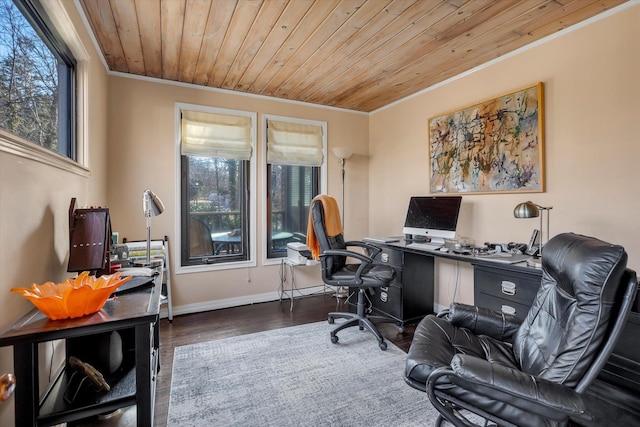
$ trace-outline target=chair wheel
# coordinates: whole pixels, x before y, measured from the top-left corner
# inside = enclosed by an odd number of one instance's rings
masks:
[[[331,337],[331,341],[333,344],[337,344],[339,340],[338,337],[339,336],[333,335]]]
[[[399,325],[398,328],[398,333],[404,333],[405,331],[404,327],[401,325]]]
[[[334,320],[335,321],[333,317],[329,316],[331,317],[328,317],[328,323],[330,324],[334,324]]]
[[[379,344],[380,349],[384,351],[387,349],[387,345],[384,341]]]

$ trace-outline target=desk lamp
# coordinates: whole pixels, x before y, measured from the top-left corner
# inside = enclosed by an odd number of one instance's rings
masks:
[[[164,206],[161,200],[150,190],[145,190],[143,194],[143,209],[146,220],[146,266],[151,266],[151,244],[150,221],[151,217],[160,215],[164,210]]]
[[[549,239],[549,211],[554,207],[544,207],[536,204],[530,201],[526,201],[528,202],[521,203],[516,206],[514,210],[514,218],[529,218],[540,217],[540,237],[538,245],[539,252],[541,256],[543,245],[543,213],[541,212],[547,211],[547,228],[546,239],[545,244]]]

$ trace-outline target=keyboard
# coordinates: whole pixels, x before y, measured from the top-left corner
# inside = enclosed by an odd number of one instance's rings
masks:
[[[407,248],[409,248],[427,251],[434,251],[438,250],[444,246],[440,245],[431,243],[420,243],[414,242],[406,245]]]
[[[400,240],[400,238],[396,237],[366,237],[362,240],[366,242],[379,243],[389,243],[396,242]]]

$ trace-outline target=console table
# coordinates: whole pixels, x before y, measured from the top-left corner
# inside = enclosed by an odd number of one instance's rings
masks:
[[[110,412],[122,407],[136,405],[137,426],[151,426],[153,422],[156,374],[158,369],[159,330],[158,326],[162,276],[160,267],[160,274],[156,276],[152,286],[130,292],[108,300],[102,310],[80,318],[51,321],[35,308],[0,334],[0,346],[14,346],[14,371],[17,381],[15,392],[15,426],[48,426]],[[64,397],[73,370],[67,365],[74,342],[80,339],[118,330],[123,337],[125,356],[120,370],[107,380],[112,389],[108,392],[83,393],[83,399],[70,404]],[[62,339],[66,342],[66,365],[55,376],[42,393],[39,388],[38,345],[43,342]]]

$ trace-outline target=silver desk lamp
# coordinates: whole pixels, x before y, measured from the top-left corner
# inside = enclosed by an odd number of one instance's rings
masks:
[[[538,246],[538,251],[541,257],[543,245],[543,212],[546,211],[547,215],[546,239],[545,244],[549,239],[549,212],[553,207],[551,206],[547,207],[541,206],[530,201],[521,203],[516,206],[514,210],[514,218],[529,218],[540,217],[540,236]]]
[[[150,190],[145,190],[143,194],[143,209],[146,220],[146,266],[151,265],[151,240],[150,223],[151,217],[160,215],[164,210],[164,206],[161,200]]]

